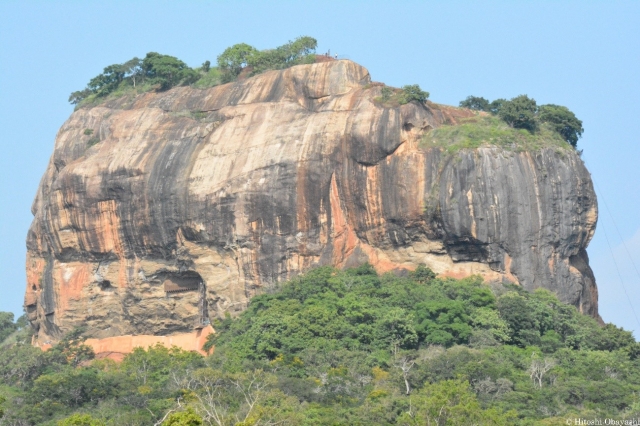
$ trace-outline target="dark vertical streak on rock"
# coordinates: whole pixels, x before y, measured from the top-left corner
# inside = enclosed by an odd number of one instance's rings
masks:
[[[54,314],[56,306],[55,299],[55,292],[53,278],[53,265],[54,261],[52,256],[48,256],[46,259],[46,265],[42,277],[42,294],[41,305],[45,315]]]
[[[183,119],[173,124],[163,141],[163,145],[153,163],[147,186],[150,216],[150,231],[159,253],[165,257],[169,257],[175,246],[177,231],[187,214],[188,175],[184,173],[189,171],[193,155],[199,141],[196,136],[182,137],[181,133],[185,130],[187,119]]]

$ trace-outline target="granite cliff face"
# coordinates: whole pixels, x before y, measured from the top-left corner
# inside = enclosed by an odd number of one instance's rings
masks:
[[[575,151],[544,148],[531,153],[488,146],[449,155],[420,141],[424,132],[474,113],[465,109],[413,103],[387,109],[374,101],[382,86],[370,81],[368,70],[350,61],[332,61],[265,73],[249,79],[208,89],[180,88],[123,99],[75,111],[58,132],[53,154],[33,205],[34,220],[28,235],[26,310],[38,331],[36,344],[54,341],[75,326],[86,325],[90,336],[97,339],[125,335],[172,335],[204,326],[210,318],[243,310],[254,294],[317,265],[353,266],[368,261],[380,271],[411,269],[424,262],[438,273],[458,277],[480,273],[488,280],[512,281],[529,290],[544,286],[589,315],[597,316],[597,291],[585,249],[595,230],[597,206],[590,175]]]

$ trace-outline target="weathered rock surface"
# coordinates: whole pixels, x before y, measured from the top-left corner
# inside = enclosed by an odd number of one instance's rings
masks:
[[[472,114],[467,110],[416,102],[388,109],[373,102],[382,87],[370,81],[368,70],[350,61],[333,61],[269,72],[243,81],[203,90],[183,87],[160,93],[149,93],[74,112],[57,134],[54,152],[33,204],[34,220],[28,235],[26,308],[41,343],[54,340],[77,325],[87,325],[90,337],[100,338],[124,335],[167,335],[187,332],[216,316],[241,311],[256,292],[318,265],[352,266],[368,261],[380,271],[411,269],[423,262],[439,273],[458,277],[478,273],[490,280],[510,280],[530,290],[544,286],[591,316],[597,316],[597,291],[585,249],[594,232],[598,207],[589,174],[576,152],[542,149],[535,152],[511,151],[489,146],[449,155],[420,143],[422,134],[433,128]]]

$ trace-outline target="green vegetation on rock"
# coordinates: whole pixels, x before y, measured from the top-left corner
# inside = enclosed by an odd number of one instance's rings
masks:
[[[471,96],[460,102],[460,106],[474,110],[488,112],[499,117],[512,128],[528,130],[532,134],[538,132],[542,124],[547,124],[547,128],[560,135],[566,142],[575,147],[584,130],[581,121],[567,107],[550,104],[538,106],[535,100],[525,95],[520,95],[510,100],[500,99],[490,102],[486,98]]]
[[[578,120],[574,113],[564,106],[549,104],[540,106],[538,113],[539,120],[543,123],[547,123],[569,143],[575,147],[584,130],[582,126],[582,121]]]
[[[404,85],[401,89],[399,101],[400,105],[408,103],[412,101],[416,101],[422,103],[426,102],[429,96],[428,92],[421,90],[420,86],[416,84],[412,85]]]
[[[432,130],[424,135],[421,143],[423,147],[441,147],[449,153],[454,153],[462,149],[472,149],[487,145],[499,146],[505,149],[517,151],[534,151],[546,147],[551,147],[561,150],[570,148],[563,138],[546,123],[541,123],[537,131],[533,133],[525,129],[520,129],[512,127],[497,117],[490,115],[478,115],[478,116],[462,119],[456,125],[444,125]]]
[[[311,37],[303,36],[296,39],[274,49],[269,49],[261,51],[247,44],[243,43],[234,45],[228,48],[217,58],[218,66],[223,75],[223,81],[234,81],[246,68],[248,75],[255,75],[268,70],[284,69],[296,65],[315,62],[315,50],[317,46],[317,40]]]
[[[222,74],[219,68],[215,67],[209,67],[209,69],[203,74],[199,80],[196,81],[192,86],[196,88],[202,89],[216,86],[222,84]]]
[[[512,127],[518,129],[525,129],[532,133],[534,133],[537,129],[537,124],[536,115],[538,108],[536,102],[532,99],[525,95],[521,95],[509,100],[511,101],[502,102],[497,114],[504,121]]]
[[[86,88],[72,93],[69,98],[69,103],[81,105],[90,105],[108,98],[113,98],[132,93],[140,93],[154,89],[165,90],[178,85],[189,85],[199,80],[204,72],[200,70],[191,69],[182,61],[172,56],[160,54],[155,52],[149,52],[142,61],[136,57],[122,64],[114,64],[104,68],[103,72],[90,80]]]
[[[83,90],[73,92],[69,97],[69,102],[78,106],[92,106],[109,99],[113,99],[128,95],[134,95],[154,90],[162,91],[178,86],[192,85],[197,88],[206,88],[236,80],[245,67],[249,67],[247,76],[274,69],[284,69],[295,65],[315,62],[314,52],[317,45],[316,39],[305,35],[276,48],[260,51],[244,43],[234,45],[226,49],[217,59],[218,67],[211,67],[211,62],[207,60],[198,68],[191,68],[177,57],[150,52],[142,59],[135,57],[121,64],[115,64],[105,67],[102,73],[91,79]]]
[[[253,299],[248,309],[233,320],[229,317],[214,324],[217,332],[207,343],[216,350],[208,358],[175,348],[155,347],[135,350],[119,364],[109,360],[94,360],[92,351],[82,344],[81,330],[76,330],[46,353],[20,342],[0,351],[0,392],[7,424],[40,425],[246,425],[269,424],[296,425],[456,425],[460,424],[513,425],[562,424],[566,418],[604,418],[631,419],[640,416],[640,346],[629,333],[610,324],[603,327],[543,289],[529,293],[516,286],[488,285],[476,276],[460,280],[438,278],[424,266],[404,277],[388,274],[380,276],[368,265],[342,271],[323,266]]]
[[[458,104],[462,107],[479,111],[490,111],[490,102],[486,99],[482,97],[469,96]]]
[[[374,98],[374,102],[375,102],[387,108],[394,108],[408,103],[412,101],[416,101],[422,103],[426,102],[429,97],[429,92],[423,91],[418,84],[406,85],[399,89],[386,86],[382,86],[380,96]]]
[[[255,48],[245,43],[240,43],[227,48],[217,59],[218,66],[220,70],[225,76],[225,80],[231,81],[237,77],[248,64],[253,56],[255,56],[259,51]]]

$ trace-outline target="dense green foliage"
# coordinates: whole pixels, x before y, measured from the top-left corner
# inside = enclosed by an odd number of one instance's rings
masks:
[[[510,100],[500,99],[490,102],[486,98],[471,96],[460,102],[459,106],[479,111],[489,112],[500,117],[506,123],[510,126],[517,129],[526,129],[532,134],[538,131],[543,123],[550,129],[559,134],[566,142],[575,147],[584,130],[581,121],[567,107],[550,104],[538,106],[535,100],[525,95],[520,95]]]
[[[630,333],[609,324],[603,327],[543,289],[530,294],[515,286],[486,285],[477,276],[461,280],[438,278],[424,266],[405,277],[377,275],[369,265],[345,271],[322,267],[253,299],[248,309],[236,319],[227,318],[215,324],[218,332],[207,343],[216,348],[211,357],[159,346],[147,350],[137,349],[119,364],[106,360],[91,360],[93,354],[80,340],[81,329],[71,334],[46,353],[25,344],[15,344],[0,352],[0,399],[5,397],[4,412],[8,424],[83,425],[246,425],[269,424],[296,425],[456,425],[460,424],[513,425],[561,424],[569,417],[636,418],[640,413],[640,349]]]
[[[25,314],[23,315],[14,322],[14,314],[9,312],[0,312],[0,348],[4,346],[12,344],[16,342],[26,342],[30,341],[31,335],[31,329],[28,325],[28,321]]]
[[[314,55],[317,45],[317,40],[311,37],[303,36],[296,39],[274,49],[270,49],[261,51],[247,44],[243,43],[234,45],[228,48],[217,58],[218,66],[223,74],[223,81],[231,81],[237,78],[246,67],[250,75],[254,75],[268,70],[283,69],[295,65],[306,63],[312,63],[316,60]]]
[[[578,120],[574,113],[573,114],[567,107],[550,104],[540,106],[538,113],[539,120],[543,123],[549,123],[555,131],[556,131],[569,143],[575,147],[584,130],[582,126],[582,121]]]
[[[525,95],[521,95],[502,103],[498,111],[498,116],[504,121],[512,127],[520,129],[524,129],[528,130],[532,133],[536,131],[537,126],[536,115],[538,108],[535,100]]]
[[[416,84],[412,85],[406,85],[402,87],[400,97],[399,104],[405,104],[411,102],[411,101],[426,102],[429,96],[428,92],[421,90],[420,86]]]
[[[69,103],[78,104],[88,99],[96,100],[115,93],[120,94],[128,90],[133,90],[137,88],[143,92],[155,87],[159,90],[166,90],[177,85],[187,85],[196,82],[205,73],[204,68],[197,70],[189,68],[184,62],[172,56],[160,54],[155,52],[149,52],[142,61],[136,57],[122,64],[114,64],[104,68],[103,72],[90,80],[86,88],[72,93],[69,98]]]
[[[190,68],[182,61],[172,56],[159,54],[154,52],[149,52],[141,63],[140,67],[144,76],[150,80],[152,84],[159,84],[161,90],[165,90],[177,85],[191,84],[198,80],[200,76],[197,71]]]
[[[482,97],[468,96],[467,98],[459,103],[459,106],[462,107],[479,111],[489,111],[490,106],[490,102],[486,99]]]
[[[248,64],[250,58],[260,52],[254,47],[244,43],[239,43],[228,48],[217,58],[218,66],[225,75],[225,78],[229,80],[237,78],[237,77]]]
[[[234,45],[226,49],[217,59],[218,67],[211,67],[211,62],[207,60],[198,68],[190,68],[187,64],[175,57],[154,52],[150,52],[142,59],[135,57],[121,64],[115,64],[105,67],[102,73],[91,79],[83,90],[73,92],[69,97],[69,103],[80,105],[92,105],[106,99],[155,90],[167,90],[175,86],[190,85],[201,89],[236,80],[245,67],[249,66],[250,76],[272,69],[283,69],[294,65],[314,62],[317,42],[314,38],[305,36],[273,49],[260,51],[244,43]]]
[[[316,62],[315,51],[317,47],[317,39],[307,36],[303,36],[273,49],[259,50],[245,43],[236,44],[224,50],[217,58],[217,66],[213,66],[207,59],[199,68],[190,68],[182,61],[175,57],[154,52],[147,53],[144,59],[134,58],[121,64],[114,64],[104,68],[102,73],[91,79],[83,90],[72,92],[68,101],[78,107],[95,105],[106,100],[135,95],[153,90],[163,91],[176,86],[189,85],[196,88],[206,88],[248,77],[270,70],[278,70],[301,64],[307,64]],[[430,94],[415,84],[403,86],[400,90],[387,87],[382,87],[382,96],[377,100],[389,107],[395,107],[414,101],[425,103]],[[92,146],[99,142],[98,137],[92,137],[88,146]]]
[[[374,101],[388,108],[391,108],[406,104],[412,101],[416,101],[422,103],[426,102],[430,94],[427,92],[422,90],[419,85],[416,84],[412,85],[405,85],[400,89],[384,86],[380,90],[381,96],[374,98]]]
[[[0,312],[0,342],[3,341],[19,327],[14,322],[14,314],[9,312]]]
[[[454,153],[465,148],[474,149],[486,144],[498,146],[508,150],[521,151],[534,151],[544,147],[551,147],[559,151],[571,148],[562,138],[561,135],[549,127],[546,123],[542,123],[536,132],[532,133],[524,129],[517,129],[510,126],[502,120],[492,115],[485,116],[481,115],[460,120],[456,125],[444,125],[430,131],[423,136],[422,145],[426,147],[435,146],[440,147],[450,153]]]

